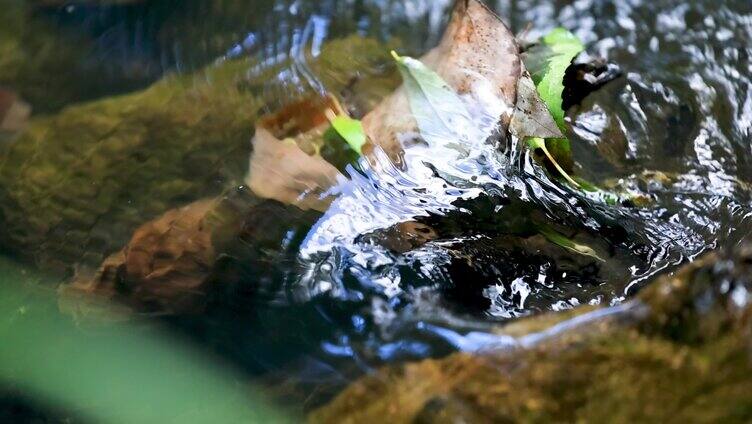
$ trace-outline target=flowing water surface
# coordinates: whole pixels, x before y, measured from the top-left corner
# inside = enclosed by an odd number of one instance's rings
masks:
[[[752,4],[746,0],[712,1],[628,0],[525,1],[501,0],[491,5],[516,33],[529,27],[531,37],[563,25],[586,43],[588,52],[618,66],[621,75],[568,110],[576,174],[612,189],[629,189],[652,200],[643,208],[624,202],[613,206],[561,185],[537,165],[530,155],[507,140],[498,145],[479,144],[459,159],[444,151],[416,152],[406,158],[412,172],[407,173],[384,158],[378,171],[362,159],[343,168],[350,181],[341,187],[341,194],[325,213],[301,212],[279,204],[260,207],[254,219],[264,244],[247,264],[240,264],[243,286],[254,289],[215,295],[204,314],[155,318],[246,372],[250,378],[301,396],[309,407],[318,404],[355,377],[382,364],[481,348],[497,341],[490,335],[495,325],[530,314],[569,309],[582,304],[619,305],[659,275],[710,250],[733,245],[750,233],[752,164]],[[64,98],[46,102],[43,95],[27,96],[37,114],[54,114],[67,105],[140,90],[167,74],[186,74],[248,56],[257,59],[247,71],[249,81],[292,57],[292,62],[261,85],[266,110],[272,111],[303,94],[323,89],[320,76],[306,64],[328,41],[354,34],[400,45],[400,50],[416,56],[438,43],[451,5],[449,0],[195,1],[134,1],[124,5],[62,3],[36,7],[33,18],[51,34],[75,34],[90,41],[84,60],[63,71],[74,88]],[[600,259],[568,252],[535,235],[534,222],[547,222],[595,250]],[[428,235],[420,242],[400,239],[398,232],[406,226]],[[227,184],[214,194],[246,188]],[[8,256],[27,256],[6,244]],[[3,84],[22,92],[11,79]],[[376,69],[386,75],[394,69]]]

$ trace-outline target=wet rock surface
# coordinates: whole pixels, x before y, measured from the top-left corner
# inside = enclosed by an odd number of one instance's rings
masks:
[[[74,28],[62,28],[52,19],[38,12],[39,2],[7,1],[2,4],[0,16],[0,51],[2,55],[0,62],[0,88],[12,89],[32,106],[34,113],[47,114],[56,112],[66,105],[129,91],[146,85],[151,80],[132,68],[112,67],[94,60],[96,45],[95,38]]]
[[[70,274],[74,263],[96,268],[106,256],[122,247],[138,226],[175,207],[183,206],[195,200],[219,194],[234,183],[239,185],[247,171],[254,122],[260,114],[268,81],[283,69],[285,64],[263,68],[254,78],[247,78],[247,71],[255,64],[246,60],[237,60],[210,67],[194,75],[170,76],[141,92],[70,107],[55,115],[33,119],[26,130],[13,141],[0,147],[0,245],[3,249],[21,251],[21,256],[49,270]],[[359,83],[359,76],[369,75],[387,60],[388,50],[374,40],[351,37],[329,43],[311,65],[321,77],[321,82],[335,94]],[[367,102],[369,90],[365,86],[352,103]]]
[[[181,208],[169,211],[157,219],[145,224],[136,230],[131,240],[124,249],[108,257],[95,275],[79,275],[72,284],[63,288],[63,296],[73,296],[77,293],[96,293],[100,297],[126,304],[130,304],[143,311],[182,312],[199,309],[205,293],[205,286],[217,257],[216,244],[221,244],[215,230],[219,227],[233,227],[232,216],[223,216],[219,200],[205,199]]]
[[[617,310],[584,308],[569,314],[523,320],[500,329],[498,334],[510,344],[506,349],[489,349],[477,354],[455,354],[444,359],[432,360],[385,368],[355,383],[329,404],[309,415],[311,422],[540,422],[747,422],[752,416],[752,404],[748,395],[752,387],[752,343],[752,306],[749,295],[752,285],[752,246],[748,243],[729,252],[710,254],[672,274],[660,278],[640,293],[636,299]]]

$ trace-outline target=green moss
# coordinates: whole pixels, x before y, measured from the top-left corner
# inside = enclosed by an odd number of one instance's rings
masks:
[[[31,103],[35,112],[48,112],[57,110],[66,104],[85,98],[91,98],[105,92],[109,91],[113,81],[110,77],[94,77],[101,70],[91,66],[85,67],[86,55],[93,49],[91,40],[68,31],[54,29],[51,23],[34,16],[31,5],[21,1],[4,1],[0,15],[0,85],[16,90],[23,98]],[[78,73],[84,78],[75,78]]]
[[[0,246],[13,251],[46,267],[62,267],[65,272],[85,257],[94,260],[105,256],[122,247],[137,226],[173,207],[222,192],[229,185],[241,181],[247,171],[254,125],[267,101],[257,94],[286,64],[270,68],[249,80],[248,71],[255,63],[244,60],[222,63],[192,75],[169,76],[144,91],[65,108],[57,115],[33,119],[27,131],[0,152]],[[347,86],[388,61],[388,49],[369,39],[350,37],[330,42],[312,63],[324,86],[334,93],[342,93]]]
[[[728,257],[709,256],[672,276],[663,277],[641,293],[631,312],[616,320],[600,320],[548,340],[528,349],[491,353],[481,356],[458,354],[446,358],[386,368],[355,383],[331,403],[309,416],[312,422],[514,422],[747,422],[752,421],[752,356],[749,339],[752,329],[752,306],[740,300],[752,287],[752,248],[741,247]],[[514,324],[511,335],[523,328],[534,329],[539,321],[550,326],[551,316],[531,319],[528,325]]]

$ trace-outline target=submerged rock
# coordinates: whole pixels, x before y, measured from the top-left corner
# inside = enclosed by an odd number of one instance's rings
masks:
[[[0,18],[0,86],[9,87],[31,104],[35,113],[49,113],[57,111],[66,105],[107,95],[124,89],[143,86],[146,82],[144,77],[129,69],[108,67],[106,63],[96,63],[90,59],[95,49],[96,40],[84,32],[69,28],[63,28],[56,22],[37,12],[38,1],[7,1],[2,3]]]
[[[295,211],[304,215],[306,210],[325,210],[329,202],[324,192],[342,176],[336,168],[318,154],[327,146],[323,134],[329,123],[324,113],[337,103],[331,98],[316,97],[293,103],[280,111],[261,118],[256,125],[248,179],[248,188],[242,187],[215,198],[199,200],[181,208],[173,209],[137,229],[128,244],[120,251],[107,258],[95,274],[84,269],[76,275],[72,283],[61,287],[61,308],[79,315],[86,314],[91,295],[129,306],[138,311],[167,314],[202,313],[210,294],[239,282],[240,275],[226,272],[220,258],[235,259],[233,253],[238,254],[238,262],[251,263],[259,258],[258,252],[265,250],[273,252],[283,249],[282,232],[289,233],[296,225],[288,212]],[[275,223],[265,220],[259,225],[258,215],[270,210],[269,205],[275,205],[278,213],[271,216]],[[232,244],[246,244],[245,252],[239,252]],[[276,246],[266,246],[269,237],[276,240]]]
[[[461,353],[445,358],[385,368],[353,384],[328,405],[310,414],[312,422],[573,422],[748,422],[752,417],[752,401],[749,396],[752,385],[752,306],[749,292],[752,287],[752,245],[747,244],[728,254],[711,254],[671,275],[661,277],[629,304],[617,308],[594,310],[591,306],[563,315],[543,316],[511,324],[499,331],[499,337],[516,347],[473,354]]]
[[[32,119],[24,133],[0,151],[0,248],[11,250],[49,270],[70,271],[74,263],[97,266],[106,256],[122,247],[138,226],[172,208],[221,193],[232,182],[240,182],[246,173],[251,149],[250,140],[256,118],[265,102],[263,93],[267,86],[289,63],[264,67],[251,60],[229,61],[189,76],[169,76],[144,91],[67,108],[57,115]],[[360,80],[389,61],[387,48],[372,40],[353,36],[326,44],[317,58],[311,58],[310,66],[329,92],[338,93],[363,86],[353,104],[359,104],[371,91]],[[248,78],[248,71],[255,66],[256,75]]]
[[[95,293],[100,297],[136,307],[144,311],[177,312],[196,309],[203,299],[204,287],[216,259],[217,245],[222,243],[215,234],[216,227],[232,226],[232,221],[236,216],[225,211],[219,199],[203,199],[182,208],[169,211],[156,220],[146,223],[137,230],[126,247],[106,259],[95,275],[79,274],[73,283],[62,288],[64,304],[75,311],[76,304],[69,298],[77,294]]]
[[[268,283],[266,279],[257,277],[260,269],[266,275],[277,271],[285,272],[285,254],[289,246],[281,240],[299,237],[299,232],[304,233],[319,214],[315,211],[304,211],[296,207],[257,196],[247,188],[241,186],[214,198],[202,199],[183,207],[171,210],[138,228],[128,243],[121,250],[104,259],[97,272],[81,267],[71,282],[60,286],[60,307],[62,311],[86,320],[99,320],[103,303],[108,311],[117,306],[118,318],[129,319],[135,314],[185,315],[204,313],[215,297],[227,307],[227,298],[242,299],[276,289],[253,282]]]
[[[26,130],[0,157],[0,188],[2,231],[0,243],[6,248],[15,250],[46,268],[63,269],[78,262],[96,263],[122,244],[136,226],[177,204],[215,192],[242,169],[242,161],[232,159],[248,154],[247,138],[252,129],[247,119],[261,106],[249,95],[232,89],[232,79],[221,81],[224,68],[208,71],[205,77],[214,78],[217,84],[200,83],[193,77],[169,78],[143,92],[69,108],[54,117],[34,119]]]

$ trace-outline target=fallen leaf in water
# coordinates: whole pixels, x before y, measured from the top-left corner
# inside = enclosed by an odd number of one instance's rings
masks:
[[[347,142],[350,147],[360,155],[362,155],[362,148],[365,144],[367,140],[361,121],[356,120],[348,117],[340,115],[331,120],[331,125],[343,139]]]
[[[464,150],[466,145],[483,137],[469,113],[463,101],[440,76],[418,60],[408,57],[402,57],[392,52],[403,78],[412,114],[416,121],[420,134],[432,149],[447,146],[451,146],[459,150]]]
[[[510,123],[510,132],[516,136],[519,140],[523,140],[528,137],[533,137],[545,139],[556,138],[562,137],[562,133],[556,123],[554,122],[547,106],[540,98],[536,88],[528,72],[524,69],[518,81],[517,90],[518,94],[515,108],[515,112]]]
[[[578,243],[571,239],[546,226],[541,226],[539,229],[540,234],[544,236],[547,240],[563,248],[578,254],[590,257],[604,263],[606,261],[600,257],[592,247],[579,243]]]
[[[561,136],[558,129],[538,97],[521,61],[518,44],[513,34],[498,16],[477,0],[457,1],[446,31],[439,45],[421,58],[420,64],[410,61],[415,71],[423,65],[440,78],[433,78],[422,72],[424,89],[412,75],[419,72],[409,72],[404,84],[363,119],[364,130],[371,142],[382,148],[394,162],[401,163],[406,141],[413,140],[411,136],[425,130],[431,138],[437,130],[446,127],[445,123],[424,115],[430,111],[421,106],[411,107],[411,99],[424,103],[428,101],[424,95],[415,97],[416,87],[424,92],[427,86],[433,97],[451,98],[442,87],[441,81],[463,102],[472,120],[472,130],[483,134],[479,142],[494,133],[505,134],[513,121],[519,135],[545,137]],[[433,104],[432,108],[443,113],[463,114],[454,97],[449,105]],[[522,83],[523,91],[518,89]]]
[[[572,61],[584,48],[579,39],[563,28],[556,28],[543,37],[538,43],[527,49],[524,56],[524,63],[530,69],[532,79],[536,86],[536,90],[547,107],[559,128],[564,128],[564,110],[563,106],[564,76]],[[527,143],[530,148],[541,151],[543,155],[542,159],[547,159],[559,175],[576,188],[580,188],[580,184],[568,174],[571,172],[573,161],[571,155],[571,148],[568,139],[560,135],[544,137],[538,136],[529,136]]]
[[[530,69],[532,78],[535,83],[541,98],[546,104],[555,120],[560,127],[564,126],[564,112],[562,95],[564,91],[564,77],[574,58],[584,50],[584,46],[580,40],[570,32],[563,28],[556,28],[540,39],[539,44],[532,47],[525,53],[525,64]]]
[[[327,195],[327,191],[337,184],[338,178],[342,176],[337,169],[319,156],[311,156],[302,151],[293,139],[279,140],[264,128],[257,128],[253,141],[254,150],[252,156],[247,182],[250,189],[259,197],[272,199],[304,209],[326,210],[330,201]]]
[[[259,197],[276,200],[286,204],[294,205],[302,209],[326,210],[331,200],[329,190],[337,185],[339,178],[344,178],[337,169],[318,154],[324,139],[324,134],[330,124],[326,113],[337,108],[329,97],[319,99],[309,99],[294,103],[284,108],[279,112],[261,119],[256,126],[256,132],[252,141],[253,146],[248,177],[246,181],[250,189]]]
[[[555,28],[526,50],[524,57],[525,64],[530,68],[537,90],[560,128],[565,128],[564,116],[566,108],[580,101],[586,95],[619,75],[618,68],[591,59],[591,63],[573,64],[574,59],[583,52],[584,46],[578,38],[564,28]],[[622,201],[616,194],[608,192],[581,178],[574,178],[569,175],[573,164],[569,139],[562,137],[542,138],[534,137],[527,140],[528,147],[538,149],[562,177],[573,186],[582,190],[592,198],[601,200],[610,205],[621,203],[637,205],[644,205],[649,201],[638,196],[627,195]]]
[[[447,28],[438,46],[431,50],[419,60],[397,56],[397,66],[403,77],[403,84],[362,119],[368,142],[362,151],[372,163],[381,164],[381,149],[398,168],[406,170],[414,164],[420,166],[429,161],[433,172],[454,171],[457,161],[476,153],[489,152],[496,148],[496,143],[511,131],[520,140],[530,137],[561,137],[561,132],[538,95],[534,84],[522,62],[516,38],[498,16],[477,0],[457,1]],[[393,245],[419,245],[425,239],[418,234],[412,234],[410,226],[386,233],[378,242],[391,243],[386,238],[399,236]],[[411,241],[403,244],[402,239]]]

